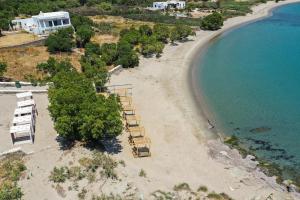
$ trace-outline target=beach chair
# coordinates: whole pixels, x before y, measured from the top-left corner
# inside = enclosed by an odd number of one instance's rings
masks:
[[[142,138],[137,138],[133,139],[134,145],[134,147],[132,149],[133,156],[136,158],[141,157],[150,157],[151,155],[150,148],[150,144],[151,142],[149,138],[145,137],[140,137]]]
[[[134,139],[141,138],[145,137],[145,131],[144,127],[138,126],[134,127],[129,127],[128,131],[129,133],[129,138],[128,136],[129,143],[130,145],[134,145]]]
[[[18,101],[22,101],[26,100],[33,99],[32,92],[30,91],[26,92],[20,93],[16,93],[16,98],[17,96]]]
[[[33,128],[31,124],[25,124],[23,125],[11,126],[10,131],[11,136],[13,144],[15,144],[34,143],[34,132]]]
[[[17,107],[20,108],[29,107],[33,106],[35,109],[35,101],[32,99],[28,99],[30,100],[26,100],[17,102]]]
[[[120,97],[120,102],[125,105],[126,105],[130,104],[131,106],[132,102],[132,97],[130,96],[124,96]]]
[[[121,97],[131,96],[130,95],[130,93],[129,93],[127,88],[116,88],[118,89],[114,88],[113,91],[113,93]]]
[[[136,115],[125,115],[126,124],[126,128],[127,127],[139,126],[140,124],[140,117]]]
[[[126,115],[135,115],[135,109],[133,105],[124,105],[126,106],[122,106],[123,113],[123,117],[126,118]]]

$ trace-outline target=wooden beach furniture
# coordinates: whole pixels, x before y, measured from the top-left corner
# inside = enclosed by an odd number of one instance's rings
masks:
[[[128,130],[129,134],[128,141],[129,139],[129,144],[132,145],[134,145],[134,139],[143,138],[145,137],[145,131],[144,127],[138,126],[134,127],[130,127]]]
[[[128,91],[128,88],[114,88],[113,91],[113,93],[121,97],[125,97],[130,95]]]
[[[33,128],[35,124],[35,120],[33,116],[34,115],[26,115],[24,116],[14,117],[12,122],[13,126],[21,125],[30,124],[31,124],[31,125]]]
[[[120,102],[123,104],[130,104],[131,106],[132,102],[132,97],[130,96],[123,96],[121,97],[120,98]]]
[[[14,112],[14,116],[16,117],[20,116],[33,115],[33,117],[35,117],[35,113],[34,108],[33,106],[27,106],[29,107],[20,108],[16,108]]]
[[[135,115],[135,109],[133,105],[124,105],[126,106],[122,106],[123,113],[123,117],[126,118],[126,115]]]
[[[127,127],[136,126],[140,125],[140,117],[136,115],[125,115],[126,125]]]
[[[27,91],[29,92],[17,93],[16,96],[18,100],[18,101],[22,101],[26,100],[33,99],[32,92],[31,91]]]
[[[35,107],[35,101],[32,99],[28,99],[30,100],[26,100],[17,102],[17,107],[20,108],[28,107],[32,106]]]
[[[13,144],[33,143],[34,141],[34,130],[32,128],[31,124],[25,124],[23,125],[11,126],[10,131],[11,136]]]
[[[151,142],[149,138],[145,137],[138,137],[140,138],[135,138],[133,139],[133,143],[134,147],[132,148],[133,156],[137,158],[138,157],[147,157],[151,156],[150,148],[150,144]]]

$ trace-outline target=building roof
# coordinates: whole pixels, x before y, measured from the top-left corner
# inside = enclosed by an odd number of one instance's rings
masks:
[[[67,18],[69,17],[69,13],[64,11],[60,11],[56,12],[50,12],[46,13],[40,12],[39,15],[32,16],[32,18],[43,19],[48,19],[63,18]]]

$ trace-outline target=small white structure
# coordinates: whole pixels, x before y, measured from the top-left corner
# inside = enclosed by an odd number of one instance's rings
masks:
[[[57,12],[52,12],[46,13],[40,12],[40,14],[35,16],[30,17],[32,18],[20,19],[16,19],[12,21],[13,27],[13,29],[20,30],[24,30],[30,33],[32,33],[38,35],[48,34],[58,29],[72,26],[71,23],[69,13],[64,11],[61,11]]]
[[[15,117],[13,119],[13,126],[28,124],[32,124],[31,125],[33,128],[35,124],[35,120],[33,116],[34,115],[27,115],[23,116]]]
[[[155,10],[162,10],[170,8],[177,9],[184,9],[186,4],[186,2],[185,1],[171,0],[170,1],[160,2],[153,2],[153,6],[152,9]]]
[[[30,91],[27,92],[19,93],[16,94],[17,99],[20,100],[24,100],[33,99],[32,92]]]
[[[35,107],[35,101],[32,99],[28,99],[30,100],[26,100],[17,102],[17,107],[20,108],[29,107],[27,106],[31,107],[31,106]]]
[[[33,143],[34,141],[34,132],[32,128],[31,124],[27,124],[23,125],[11,126],[10,131],[11,136],[13,143],[13,144],[18,143],[18,144],[29,143]]]
[[[16,108],[14,112],[14,116],[17,117],[29,115],[31,115],[35,116],[34,113],[35,113],[34,108],[33,106],[27,106],[29,107],[20,108]]]

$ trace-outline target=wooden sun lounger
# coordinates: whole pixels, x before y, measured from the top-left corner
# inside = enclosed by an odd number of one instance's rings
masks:
[[[140,123],[140,117],[135,115],[125,115],[126,125],[127,127],[134,126],[138,126]]]
[[[135,139],[134,141],[135,143],[133,148],[132,149],[133,156],[136,158],[139,157],[147,157],[151,156],[150,147],[150,139],[146,137],[141,137],[143,138]]]
[[[123,116],[126,120],[126,115],[135,115],[135,110],[134,106],[130,105],[125,105],[127,106],[122,106],[123,112]]]
[[[116,94],[121,97],[125,97],[130,95],[127,88],[120,88],[116,89],[113,89],[113,93]]]
[[[132,104],[132,97],[128,96],[121,96],[120,98],[120,102],[123,104]]]
[[[145,134],[145,128],[141,126],[136,126],[134,127],[128,127],[127,129],[129,133],[132,137],[144,136]]]

